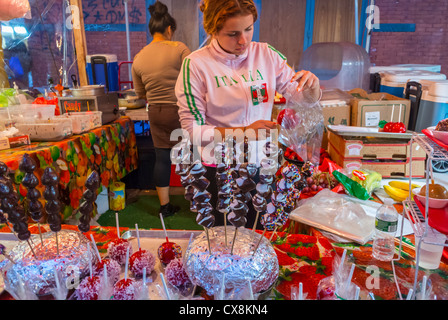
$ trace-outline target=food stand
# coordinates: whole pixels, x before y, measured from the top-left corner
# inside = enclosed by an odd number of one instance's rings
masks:
[[[90,223],[96,217],[97,195],[138,168],[138,153],[134,121],[148,121],[144,105],[119,112],[119,94],[105,91],[104,85],[87,84],[85,35],[82,28],[75,28],[74,34],[80,86],[68,87],[67,81],[51,84],[52,93],[45,92],[32,99],[18,88],[2,90],[3,97],[7,104],[1,112],[3,129],[13,133],[4,139],[7,146],[0,150],[0,266],[2,277],[0,299],[101,300],[437,300],[448,299],[448,255],[445,240],[435,245],[443,250],[437,268],[422,268],[419,264],[425,245],[435,246],[428,238],[428,229],[447,235],[448,205],[433,208],[430,195],[413,194],[415,179],[425,177],[427,186],[434,179],[431,161],[448,161],[448,146],[437,135],[447,131],[429,128],[421,132],[386,132],[386,123],[370,125],[378,110],[369,110],[369,125],[350,124],[350,118],[361,113],[357,106],[362,97],[345,93],[343,101],[332,98],[309,112],[310,127],[318,128],[309,135],[299,135],[288,120],[299,112],[282,97],[276,97],[273,118],[281,126],[279,143],[265,147],[269,156],[261,167],[273,169],[267,174],[246,159],[242,164],[222,166],[216,181],[222,196],[219,209],[227,223],[223,226],[215,226],[209,203],[210,197],[206,190],[211,182],[204,177],[207,170],[200,162],[176,164],[175,170],[185,190],[185,200],[192,204],[192,216],[204,230],[141,230],[121,227],[117,213],[115,226],[97,226]],[[392,262],[374,259],[372,241],[375,228],[375,213],[386,197],[392,199],[402,224],[394,238],[396,251]],[[330,207],[339,202],[348,210],[341,227],[339,216],[332,216],[328,222],[301,212],[306,205],[331,217]],[[248,202],[253,204],[263,229],[245,227]],[[394,106],[387,113],[387,122],[406,122],[410,113]],[[68,267],[78,269],[72,286],[65,281],[74,273],[67,272]],[[371,105],[377,109],[388,102],[373,97]],[[184,160],[192,155],[179,148],[177,158]],[[377,176],[374,188],[365,182],[374,172]],[[51,116],[41,116],[44,108],[50,109]],[[71,1],[72,5],[81,7],[81,1]],[[328,149],[320,148],[323,140],[328,144]],[[223,144],[218,144],[224,155],[227,151]],[[258,183],[253,182],[258,174],[263,176]],[[335,116],[345,123],[334,123]],[[408,99],[398,98],[408,105]]]

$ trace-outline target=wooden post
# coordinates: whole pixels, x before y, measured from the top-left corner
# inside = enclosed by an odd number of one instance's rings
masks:
[[[6,65],[4,59],[4,53],[2,49],[0,49],[0,88],[10,88],[8,78],[6,71],[5,66]],[[2,41],[2,36],[0,32],[0,44]]]
[[[88,85],[88,81],[86,69],[86,62],[87,48],[86,43],[84,23],[82,5],[82,0],[70,0],[70,5],[74,7],[72,7],[72,19],[73,29],[75,44],[76,55],[78,68],[79,80],[79,85],[82,86]]]

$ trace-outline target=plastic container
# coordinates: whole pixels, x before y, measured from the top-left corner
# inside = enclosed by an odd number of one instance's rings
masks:
[[[406,68],[410,70],[420,70],[439,73],[441,72],[441,65],[423,64],[397,64],[395,65],[391,65],[391,67],[395,67]]]
[[[119,91],[118,76],[118,65],[117,56],[113,54],[97,54],[93,55],[86,55],[86,69],[90,85],[101,84],[106,86],[107,91]]]
[[[448,80],[439,80],[437,81],[423,80],[419,82],[422,84],[422,93],[417,113],[414,131],[418,132],[429,127],[436,126],[439,121],[448,118]]]
[[[73,131],[74,134],[80,134],[101,126],[102,124],[102,111],[89,111],[87,112],[80,112],[68,113],[63,116],[72,121]]]
[[[109,190],[111,194],[110,198],[109,199],[109,205],[110,209],[116,211],[123,210],[125,207],[125,183],[121,182],[115,182],[110,185]]]
[[[439,267],[445,244],[447,236],[428,226],[427,234],[424,239],[420,244],[420,254],[418,264],[421,267],[427,269],[436,269]],[[416,236],[415,243],[417,249],[418,244],[421,238]]]
[[[383,261],[390,261],[393,259],[395,252],[395,235],[397,231],[398,221],[398,214],[393,204],[393,199],[385,199],[383,204],[377,211],[375,219],[375,233],[373,243],[373,250],[372,254],[374,258]]]
[[[19,105],[12,105],[8,107],[0,108],[0,119],[12,119],[15,121],[21,121],[42,120],[47,120],[55,117],[55,111],[56,105],[27,104],[23,104]]]
[[[330,89],[337,88],[346,91],[356,88],[361,88],[365,90],[369,90],[370,80],[369,67],[370,69],[370,59],[365,49],[358,45],[348,42],[324,42],[312,44],[303,54],[299,65],[299,69],[308,70],[312,72],[319,78],[321,86],[325,89]]]
[[[381,73],[381,77],[380,92],[386,92],[395,96],[403,98],[405,95],[405,88],[408,81],[414,81],[419,82],[422,80],[446,80],[446,75],[422,70],[411,70],[409,71],[389,71]]]
[[[20,133],[29,135],[31,141],[59,141],[65,139],[73,134],[72,122],[70,119],[55,117],[49,120],[22,121],[15,124],[15,126],[19,131]]]
[[[388,66],[372,66],[369,68],[370,78],[370,91],[373,92],[380,92],[381,77],[380,74],[384,72],[393,71],[410,71],[411,69],[410,67]]]

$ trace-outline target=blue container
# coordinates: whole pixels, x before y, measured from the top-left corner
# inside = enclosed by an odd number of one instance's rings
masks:
[[[117,56],[110,54],[99,54],[95,55],[87,55],[86,60],[86,67],[89,83],[91,85],[97,84],[101,85],[105,85],[108,92],[119,91],[118,66]]]

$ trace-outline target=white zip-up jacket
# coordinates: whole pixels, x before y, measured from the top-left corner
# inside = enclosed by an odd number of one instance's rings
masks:
[[[213,140],[213,132],[215,127],[245,127],[258,120],[271,120],[272,109],[276,90],[280,95],[289,90],[289,86],[297,88],[297,82],[290,83],[295,72],[287,63],[285,56],[267,43],[252,42],[244,54],[238,56],[225,52],[214,38],[209,45],[193,52],[184,59],[182,68],[176,83],[175,91],[178,101],[180,122],[183,129],[187,130],[193,143],[199,143],[203,146]],[[201,140],[197,140],[199,136]]]

